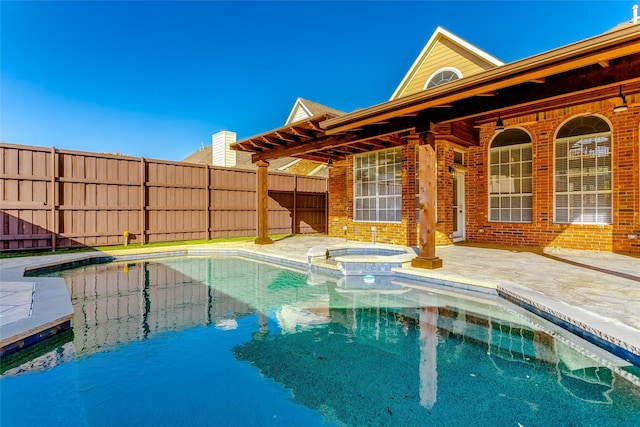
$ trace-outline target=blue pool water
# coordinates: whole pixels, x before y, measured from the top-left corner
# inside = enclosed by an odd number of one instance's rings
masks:
[[[522,310],[496,297],[457,293],[440,289],[418,290],[409,283],[377,286],[350,286],[261,263],[235,258],[173,258],[146,262],[101,264],[59,272],[67,282],[75,311],[73,335],[29,360],[10,358],[2,365],[0,420],[1,426],[65,425],[191,425],[242,426],[295,425],[416,426],[420,425],[535,426],[640,426],[640,373],[628,364]]]

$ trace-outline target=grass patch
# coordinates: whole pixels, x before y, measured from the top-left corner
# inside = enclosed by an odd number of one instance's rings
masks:
[[[167,242],[156,242],[143,245],[132,243],[127,246],[119,245],[92,247],[64,248],[56,249],[55,252],[48,249],[42,250],[38,249],[30,250],[24,250],[12,252],[4,252],[0,253],[0,259],[5,258],[11,258],[31,256],[43,256],[45,255],[90,252],[101,251],[112,251],[132,249],[166,247],[217,243],[240,242],[246,242],[255,240],[255,236],[249,236],[247,237],[242,237],[220,238],[208,240],[204,239],[198,240],[179,241]],[[296,236],[293,234],[280,234],[269,236],[274,240],[279,240],[287,237]]]

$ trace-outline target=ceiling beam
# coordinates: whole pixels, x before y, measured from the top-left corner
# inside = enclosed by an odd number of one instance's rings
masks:
[[[290,128],[289,126],[289,131],[293,134],[302,137],[311,138],[315,139],[318,135],[318,132],[308,129],[303,128],[298,126],[291,126]]]
[[[290,142],[296,143],[296,144],[300,142],[300,138],[298,136],[289,134],[289,133],[282,131],[275,131],[274,133],[279,139]]]
[[[286,143],[279,139],[269,135],[264,135],[260,137],[262,140],[268,144],[274,145],[278,145],[282,146],[287,144]]]

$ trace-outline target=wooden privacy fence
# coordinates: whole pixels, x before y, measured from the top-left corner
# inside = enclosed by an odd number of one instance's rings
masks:
[[[0,144],[0,197],[2,216],[1,251],[123,244],[123,232],[129,231],[130,244],[257,235],[257,171],[92,153],[5,144]],[[269,173],[269,234],[327,232],[327,183],[325,178],[307,177]]]

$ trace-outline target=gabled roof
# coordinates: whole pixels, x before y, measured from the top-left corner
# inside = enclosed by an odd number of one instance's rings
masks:
[[[483,71],[503,65],[503,62],[476,47],[441,27],[437,27],[432,35],[400,83],[391,96],[390,100],[396,99],[423,90],[430,76],[436,71],[444,68],[453,67],[462,73],[464,77]]]
[[[455,130],[452,126],[458,124],[464,125],[461,130],[465,143],[476,145],[477,141],[472,132],[465,131],[470,127],[495,122],[499,114],[506,119],[592,102],[608,102],[612,99],[618,100],[620,89],[629,98],[631,108],[640,92],[640,24],[635,24],[526,58],[436,87],[337,117],[331,117],[297,131],[301,135],[289,135],[293,130],[279,129],[236,143],[234,149],[254,152],[252,161],[292,156],[322,161],[332,157],[336,159],[351,154],[402,145],[404,132],[413,130],[419,134],[431,130],[433,126],[447,125],[454,136]]]
[[[182,162],[194,163],[203,164],[212,164],[212,145],[205,146],[207,147],[202,147],[196,151],[192,153],[183,159]]]
[[[335,109],[298,97],[285,123],[287,125],[296,121],[327,113],[335,115],[343,115],[345,113]]]
[[[494,120],[500,110],[505,117],[532,113],[574,104],[606,100],[617,96],[621,84],[625,94],[634,94],[640,91],[640,78],[636,68],[640,59],[640,23],[609,32],[520,60],[402,98],[393,100],[326,121],[321,124],[327,135],[332,135],[361,129],[365,126],[385,124],[385,132],[404,130],[414,125],[404,127],[401,123],[389,124],[395,119],[429,114],[432,122],[447,122],[466,118]],[[569,78],[568,73],[575,73],[579,78]]]

